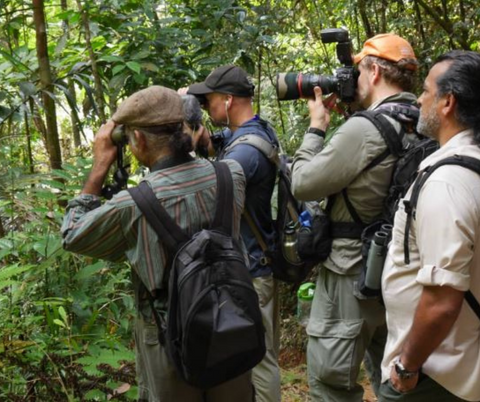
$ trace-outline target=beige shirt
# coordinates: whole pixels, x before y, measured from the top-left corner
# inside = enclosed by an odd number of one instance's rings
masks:
[[[393,360],[398,356],[412,324],[415,311],[424,286],[448,286],[461,291],[471,290],[480,301],[480,175],[463,167],[449,165],[438,168],[425,183],[420,193],[417,206],[416,219],[412,221],[412,225],[409,236],[410,264],[405,265],[403,248],[406,216],[402,201],[395,217],[393,235],[386,261],[382,281],[383,295],[387,310],[388,339],[382,364],[382,382],[389,378]],[[449,335],[429,357],[421,369],[435,381],[455,395],[469,401],[480,401],[480,321],[465,300],[460,314]],[[457,154],[470,156],[480,159],[480,148],[474,143],[471,131],[465,131],[456,135],[440,149],[422,162],[420,170],[444,158]],[[410,198],[411,188],[405,198]]]
[[[337,194],[331,214],[332,222],[354,222],[340,193],[345,188],[352,204],[364,223],[370,223],[382,213],[383,201],[387,194],[396,157],[391,155],[372,169],[365,169],[372,161],[386,149],[385,141],[373,123],[363,117],[352,117],[339,128],[328,143],[324,147],[324,140],[316,134],[306,134],[300,148],[296,151],[292,171],[292,190],[296,198],[305,201],[312,201]],[[356,239],[338,238],[334,239],[330,255],[323,265],[336,273],[353,275],[361,271],[361,241]],[[383,103],[394,102],[415,103],[416,97],[409,93],[403,92],[384,99],[371,105],[369,110],[375,109]],[[400,123],[387,116],[398,132],[400,129]]]

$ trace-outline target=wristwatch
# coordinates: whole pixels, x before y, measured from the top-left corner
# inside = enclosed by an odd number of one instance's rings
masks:
[[[400,379],[403,380],[409,379],[414,377],[418,375],[419,371],[407,371],[401,362],[399,357],[394,362],[394,367],[395,371]]]
[[[322,130],[314,127],[310,127],[306,130],[306,134],[307,133],[315,134],[323,138],[325,138],[325,131]]]

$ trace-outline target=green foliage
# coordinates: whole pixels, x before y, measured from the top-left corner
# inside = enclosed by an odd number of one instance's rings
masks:
[[[291,155],[298,147],[309,121],[306,100],[278,102],[274,85],[277,72],[300,72],[330,75],[339,65],[335,55],[335,46],[321,44],[320,31],[325,28],[348,27],[356,52],[367,37],[382,32],[398,32],[411,42],[421,63],[420,83],[432,60],[442,53],[453,48],[478,50],[480,42],[476,30],[480,21],[480,11],[474,2],[436,0],[407,2],[341,1],[333,2],[274,0],[268,2],[256,0],[143,1],[135,0],[68,0],[62,9],[62,2],[44,1],[53,86],[45,88],[41,86],[31,3],[20,0],[0,2],[0,180],[0,313],[9,319],[0,321],[0,399],[20,400],[35,391],[39,400],[104,400],[125,382],[132,385],[131,324],[134,308],[130,287],[128,266],[110,264],[72,255],[63,251],[59,231],[66,201],[78,193],[91,165],[89,143],[100,123],[103,107],[109,117],[121,99],[142,88],[154,84],[177,88],[205,78],[214,67],[232,62],[243,67],[252,75],[256,87],[255,108],[276,128],[285,151]],[[65,163],[62,169],[51,171],[45,144],[46,124],[43,102],[44,93],[55,100],[61,133],[60,143]],[[285,334],[301,333],[292,318],[295,300],[292,289],[284,287],[282,292]],[[304,349],[305,337],[298,335],[281,338],[286,349]],[[135,389],[131,389],[114,398],[134,399]],[[331,127],[341,124],[343,119],[333,114]],[[72,141],[73,128],[78,128],[80,137]],[[94,360],[107,366],[92,366]],[[118,363],[117,356],[130,363]]]
[[[0,239],[0,253],[3,262],[0,266],[0,312],[9,319],[0,321],[1,342],[0,347],[0,399],[14,400],[26,394],[34,382],[36,395],[43,400],[81,400],[86,391],[97,391],[97,397],[89,393],[90,400],[103,400],[123,382],[134,385],[133,351],[129,348],[131,337],[131,325],[134,309],[129,280],[130,269],[127,265],[111,264],[75,256],[62,250],[59,229],[63,213],[57,199],[71,198],[89,168],[89,161],[79,160],[76,165],[67,165],[65,170],[46,175],[28,176],[14,175],[3,190],[11,202],[1,204],[3,213],[12,218],[6,221],[10,230],[6,236]],[[126,400],[123,392],[117,399]],[[129,395],[134,398],[134,390]]]

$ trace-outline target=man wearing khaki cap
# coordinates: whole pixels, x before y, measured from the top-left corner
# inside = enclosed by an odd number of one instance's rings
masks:
[[[313,401],[344,402],[362,402],[363,388],[357,381],[363,359],[375,392],[380,386],[380,368],[387,332],[384,307],[377,298],[364,298],[354,290],[362,269],[361,234],[363,229],[381,215],[384,200],[388,191],[395,162],[398,158],[388,152],[383,132],[368,118],[354,115],[335,132],[329,142],[325,145],[325,136],[330,120],[329,111],[323,106],[321,89],[316,87],[314,100],[309,100],[310,124],[301,146],[296,152],[292,169],[292,188],[295,196],[300,200],[309,201],[328,197],[327,212],[332,223],[332,249],[329,256],[321,265],[307,330],[309,337],[307,354],[310,391]],[[367,111],[383,110],[390,111],[397,105],[418,115],[415,96],[407,91],[411,90],[417,63],[413,49],[407,41],[394,34],[381,34],[367,40],[361,52],[354,57],[354,63],[358,65],[359,76],[357,81],[356,102]],[[390,132],[406,140],[408,135],[399,121],[390,114],[384,113]]]
[[[137,314],[135,326],[136,360],[139,389],[139,402],[222,402],[226,401],[249,402],[254,398],[249,372],[213,388],[202,390],[192,387],[181,379],[166,356],[165,349],[160,343],[146,291],[155,292],[165,288],[169,257],[169,251],[140,211],[128,191],[121,191],[102,206],[99,196],[109,169],[116,159],[117,149],[110,137],[115,127],[122,124],[133,155],[143,164],[149,168],[151,173],[142,178],[153,190],[159,202],[187,234],[191,235],[210,225],[215,209],[217,183],[213,165],[207,161],[193,158],[189,154],[192,150],[192,140],[183,130],[184,113],[182,99],[175,91],[159,86],[154,86],[133,94],[122,103],[110,121],[101,127],[95,138],[93,167],[80,195],[69,202],[62,227],[64,249],[77,253],[114,262],[127,261],[131,264]],[[233,220],[233,237],[240,239],[240,216],[243,209],[245,180],[240,165],[233,161],[227,161],[232,174],[234,191]],[[154,302],[157,310],[167,312],[167,292],[158,292]]]

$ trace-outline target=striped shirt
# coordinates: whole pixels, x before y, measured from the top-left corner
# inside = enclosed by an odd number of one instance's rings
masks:
[[[162,241],[146,220],[127,191],[122,191],[101,206],[99,197],[85,194],[79,196],[69,202],[62,226],[63,246],[66,250],[84,255],[115,262],[128,260],[135,272],[149,291],[164,288],[164,278],[168,253]],[[190,236],[202,229],[209,227],[215,213],[216,179],[214,168],[210,162],[198,159],[172,167],[152,172],[143,179],[150,185],[162,205],[179,226]],[[238,240],[240,235],[240,221],[245,195],[245,181],[242,168],[236,161],[225,161],[231,170],[234,188],[234,206],[224,206],[232,211],[233,227],[233,237]]]

